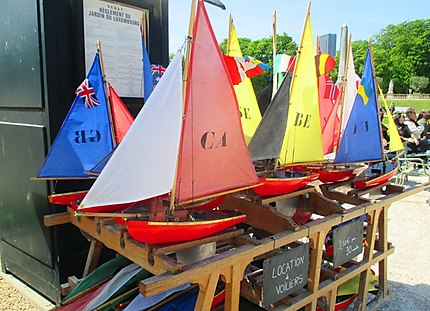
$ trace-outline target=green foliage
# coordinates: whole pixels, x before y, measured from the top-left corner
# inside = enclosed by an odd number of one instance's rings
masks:
[[[241,49],[243,55],[251,56],[269,65],[273,68],[273,37],[269,37],[253,41],[248,38],[239,38],[239,42]],[[295,55],[298,48],[297,44],[293,41],[292,37],[285,33],[276,36],[277,42],[277,54],[282,54]],[[268,84],[269,76],[273,73],[270,71],[266,71],[261,75],[251,79],[256,95]],[[224,39],[220,45],[221,51],[226,55],[227,39]]]
[[[421,93],[422,93],[422,91],[426,89],[429,84],[429,78],[427,77],[417,76],[413,76],[411,77],[410,86],[414,92]]]

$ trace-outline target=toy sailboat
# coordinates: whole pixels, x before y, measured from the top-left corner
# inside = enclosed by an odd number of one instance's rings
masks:
[[[345,69],[346,69],[346,78],[340,89],[340,96],[337,97],[338,102],[335,102],[329,113],[325,112],[326,116],[325,121],[322,125],[324,149],[324,154],[329,156],[336,154],[335,148],[339,141],[339,136],[343,135],[354,103],[357,92],[357,86],[359,79],[355,72],[351,44],[351,36],[349,40],[347,57]],[[319,180],[323,183],[330,183],[339,182],[351,179],[366,168],[367,165],[356,163],[332,164],[333,156],[323,164],[316,166],[308,166],[308,168],[319,173]],[[321,101],[321,104],[326,106],[320,106],[320,111],[328,107],[327,102]],[[338,106],[340,105],[341,110],[340,116],[338,116]],[[320,75],[320,82],[323,82],[324,77]],[[320,84],[320,99],[322,97]],[[332,87],[335,88],[334,84]]]
[[[201,238],[223,230],[244,221],[245,215],[229,211],[184,209],[183,206],[225,194],[247,189],[259,183],[243,136],[236,96],[206,11],[203,1],[198,0],[197,11],[193,0],[186,56],[182,74],[182,54],[178,52],[124,138],[79,206],[79,211],[85,213],[93,209],[128,204],[140,212],[133,214],[125,209],[124,214],[117,213],[117,217],[124,217],[128,233],[138,241],[153,244],[178,242]],[[139,207],[133,205],[144,200],[148,200]]]
[[[377,100],[377,94],[371,49],[369,41],[369,47],[366,56],[362,78],[343,134],[340,140],[338,149],[333,163],[338,164],[368,162],[378,162],[370,166],[356,176],[353,182],[354,187],[359,188],[365,188],[378,185],[386,182],[397,173],[398,167],[396,162],[386,161],[382,140],[382,133]]]
[[[293,79],[291,73],[287,74],[268,107],[255,133],[248,146],[252,159],[256,166],[262,185],[252,188],[257,195],[267,196],[281,195],[292,192],[304,187],[312,181],[318,179],[318,174],[308,171],[300,171],[294,168],[294,165],[324,161],[320,124],[317,80],[312,33],[310,21],[310,4],[306,13],[303,31],[299,50],[297,54]]]
[[[84,173],[91,169],[108,154],[109,154],[122,139],[133,121],[132,116],[113,88],[103,78],[103,65],[101,57],[101,52],[99,47],[87,77],[77,89],[75,99],[53,143],[35,180],[58,180],[91,179],[96,177]],[[49,196],[50,203],[68,205],[75,200],[82,199],[87,191],[72,192],[56,194]]]

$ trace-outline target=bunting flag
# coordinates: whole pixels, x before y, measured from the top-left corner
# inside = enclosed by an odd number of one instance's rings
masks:
[[[247,58],[243,57],[225,55],[224,60],[232,80],[233,85],[236,85],[242,82],[247,77],[249,78],[257,76],[263,73],[265,69],[269,68],[271,67],[261,62],[258,62],[248,57]]]
[[[76,91],[76,97],[60,129],[36,178],[39,179],[58,179],[81,178],[90,178],[85,172],[89,170],[93,167],[105,156],[113,149],[113,141],[109,118],[108,106],[101,69],[99,54],[96,53],[93,63],[84,82],[80,85]]]
[[[379,85],[378,84],[378,89],[385,106],[386,116],[388,120],[387,129],[388,127],[388,134],[390,138],[389,144],[389,148],[390,152],[394,152],[396,151],[403,150],[404,148],[402,141],[392,115],[389,108],[386,100]]]
[[[247,76],[240,84],[234,85],[234,89],[237,99],[240,111],[242,128],[247,145],[254,134],[256,129],[262,118],[252,83],[250,79]],[[227,56],[233,56],[242,57],[242,53],[234,24],[231,22],[230,28],[227,52]]]
[[[152,80],[153,88],[156,86],[166,70],[166,68],[161,65],[157,64],[152,64],[151,67],[152,76]]]
[[[332,71],[336,63],[335,59],[329,54],[319,54],[314,58],[316,58],[316,62],[318,71],[318,75],[320,76]]]
[[[283,54],[277,54],[275,58],[274,72],[277,73],[284,73],[288,71],[294,72],[295,57],[289,55]]]
[[[365,62],[363,74],[348,121],[343,134],[340,140],[334,163],[350,163],[372,161],[377,160],[381,160],[383,152],[382,147],[381,133],[376,93],[376,89],[374,81],[374,74],[371,59],[370,49],[368,49]]]

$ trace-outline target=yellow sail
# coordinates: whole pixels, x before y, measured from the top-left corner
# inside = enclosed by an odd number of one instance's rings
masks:
[[[255,131],[262,118],[251,81],[249,78],[245,78],[240,84],[234,86],[235,91],[239,106],[241,117],[241,121],[244,134],[247,145],[254,134]],[[230,25],[229,38],[229,45],[227,48],[227,55],[232,56],[242,57],[242,54],[239,43],[235,28],[232,21]]]
[[[316,71],[315,55],[314,48],[311,25],[308,10],[303,30],[301,42],[297,56],[295,71],[292,82],[290,99],[286,129],[286,132],[279,160],[281,164],[307,163],[312,162],[320,162],[324,160],[322,138],[320,122],[318,91],[318,83]]]
[[[386,116],[388,120],[387,129],[388,127],[388,134],[390,138],[389,147],[390,152],[394,152],[396,151],[403,150],[404,146],[400,137],[398,130],[391,113],[386,100],[383,95],[381,88],[380,88],[378,84],[379,93],[380,93],[384,103],[386,114]]]

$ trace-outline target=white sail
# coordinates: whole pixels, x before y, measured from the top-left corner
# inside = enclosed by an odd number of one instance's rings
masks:
[[[343,111],[341,123],[341,135],[343,135],[344,130],[348,121],[355,99],[357,91],[357,87],[359,83],[360,79],[358,75],[356,74],[354,64],[352,50],[351,46],[349,46],[349,53],[347,69],[346,75],[346,80],[343,86],[345,89],[344,96]]]
[[[92,207],[135,202],[170,192],[173,186],[182,124],[182,54],[178,52],[157,85],[153,92],[101,173],[78,208],[83,209]]]

